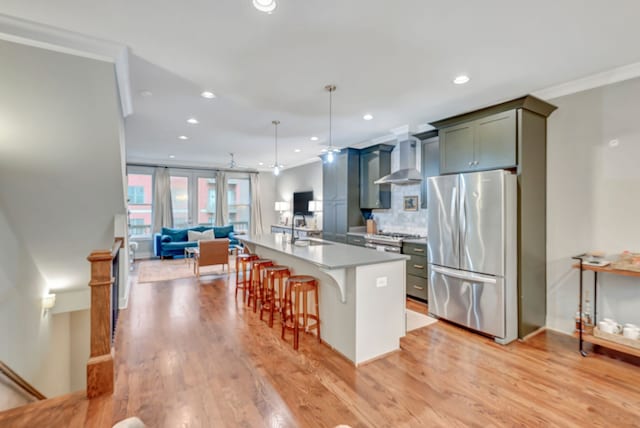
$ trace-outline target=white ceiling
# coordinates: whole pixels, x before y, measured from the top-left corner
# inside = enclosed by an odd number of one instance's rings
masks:
[[[635,0],[600,1],[596,0],[541,0],[526,3],[509,0],[465,0],[454,2],[418,0],[389,1],[341,0],[278,0],[278,9],[271,16],[255,10],[249,0],[195,0],[188,2],[153,0],[88,2],[80,0],[3,0],[0,12],[128,45],[132,49],[131,68],[135,113],[126,120],[128,160],[222,166],[229,161],[228,152],[235,152],[238,164],[250,167],[273,163],[273,119],[280,120],[279,161],[289,166],[315,158],[328,136],[328,94],[322,89],[327,82],[338,85],[334,98],[334,146],[354,145],[389,134],[391,130],[407,124],[412,131],[432,121],[640,60],[637,42],[640,38],[640,3]],[[459,73],[467,73],[472,81],[459,87],[450,82]],[[215,100],[204,100],[198,94],[206,88],[218,94]],[[191,115],[201,122],[196,126],[185,123]],[[362,121],[363,113],[372,113],[375,120]],[[149,98],[139,95],[145,89],[154,93]],[[185,142],[176,138],[183,134],[191,138]],[[320,143],[308,140],[312,135],[320,137]]]

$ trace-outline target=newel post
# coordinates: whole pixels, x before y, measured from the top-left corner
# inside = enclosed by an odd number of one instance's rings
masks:
[[[111,344],[111,287],[114,280],[111,273],[112,265],[112,251],[93,251],[87,259],[91,264],[91,279],[89,285],[91,289],[91,323],[90,356],[87,365],[87,396],[90,398],[113,393],[114,387],[114,362]]]

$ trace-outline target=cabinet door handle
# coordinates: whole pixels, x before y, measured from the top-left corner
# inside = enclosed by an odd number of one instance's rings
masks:
[[[474,161],[474,165],[476,165],[476,167],[479,163],[479,161]]]
[[[467,164],[470,166],[474,165],[473,164],[473,161],[471,161]]]
[[[413,288],[419,290],[423,290],[424,288],[425,287],[421,287],[414,285],[413,284]]]
[[[414,251],[420,253],[424,253],[424,249],[420,248],[414,248]]]
[[[424,265],[418,265],[414,264],[413,267],[417,269],[424,269]]]

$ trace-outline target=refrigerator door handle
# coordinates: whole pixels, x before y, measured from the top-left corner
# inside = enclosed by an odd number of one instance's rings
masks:
[[[432,271],[448,276],[470,281],[477,282],[494,284],[498,283],[495,277],[488,276],[470,272],[456,270],[433,265],[431,267]]]
[[[458,206],[457,186],[452,188],[451,201],[451,207],[450,211],[452,216],[451,220],[451,224],[454,225],[458,222],[458,214],[456,209]],[[457,244],[453,249],[454,257],[459,260],[459,247],[460,243],[458,238],[459,230],[454,227],[450,227],[451,235],[451,242]]]

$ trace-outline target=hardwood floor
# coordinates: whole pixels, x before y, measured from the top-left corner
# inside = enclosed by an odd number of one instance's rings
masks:
[[[638,366],[600,355],[583,358],[577,353],[575,339],[560,334],[543,333],[525,342],[503,347],[488,339],[443,322],[408,333],[402,340],[400,351],[355,369],[349,362],[327,347],[303,335],[298,353],[292,349],[290,335],[287,342],[280,340],[278,323],[271,329],[252,312],[234,300],[233,278],[202,277],[200,283],[193,279],[133,285],[128,309],[121,312],[116,340],[116,384],[114,397],[101,403],[103,410],[93,409],[95,416],[111,410],[114,422],[130,416],[139,416],[149,427],[333,427],[342,423],[353,427],[496,426],[640,426],[640,372]],[[98,427],[97,417],[88,416],[84,423]],[[426,312],[426,306],[410,302],[411,309]]]

